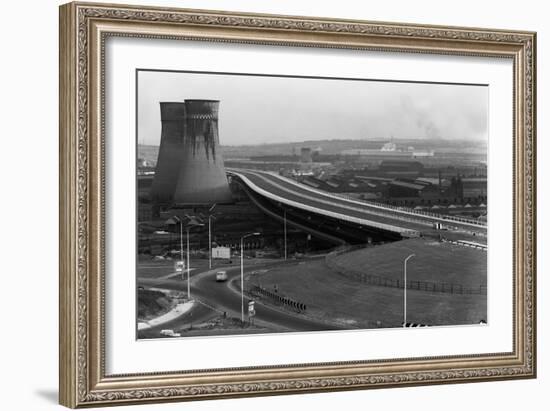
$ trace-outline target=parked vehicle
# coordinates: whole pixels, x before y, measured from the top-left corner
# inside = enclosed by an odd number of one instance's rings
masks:
[[[171,329],[165,329],[161,330],[160,334],[164,336],[177,337],[181,337],[181,335],[180,333],[176,333]]]

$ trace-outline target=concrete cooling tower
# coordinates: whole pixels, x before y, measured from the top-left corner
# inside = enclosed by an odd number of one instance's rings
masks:
[[[219,101],[213,100],[187,100],[183,102],[160,102],[161,114],[161,139],[156,169],[151,191],[152,202],[158,205],[162,204],[199,205],[231,202],[232,198],[224,168],[223,157],[219,146],[218,123],[218,115]]]
[[[151,199],[156,204],[168,204],[172,202],[177,182],[177,178],[180,168],[180,164],[184,155],[183,147],[185,120],[185,104],[182,102],[160,102],[161,118],[161,138],[154,178],[151,189]]]
[[[213,100],[185,100],[185,129],[183,143],[183,152],[180,162],[180,167],[173,200],[174,204],[206,204],[231,202],[232,198],[225,172],[223,158],[219,144],[218,125],[218,117],[219,101]]]

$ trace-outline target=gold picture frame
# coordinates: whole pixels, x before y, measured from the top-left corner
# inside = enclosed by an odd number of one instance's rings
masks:
[[[298,393],[527,378],[536,377],[536,143],[536,33],[528,32],[311,18],[300,17],[85,3],[70,3],[60,7],[60,340],[60,403],[68,407],[76,407]],[[416,53],[508,58],[513,60],[514,123],[513,208],[514,222],[513,351],[480,355],[306,364],[128,375],[105,375],[104,261],[105,257],[104,186],[104,43],[109,36],[247,43],[251,44],[341,48]]]

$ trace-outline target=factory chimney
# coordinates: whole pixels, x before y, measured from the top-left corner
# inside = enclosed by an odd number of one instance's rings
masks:
[[[223,158],[219,144],[218,125],[218,118],[219,100],[185,100],[185,122],[183,140],[179,157],[179,167],[173,200],[174,204],[206,204],[231,202],[232,198],[224,168]]]
[[[161,120],[161,138],[154,178],[151,189],[151,198],[154,204],[168,204],[172,202],[183,154],[183,150],[185,105],[183,102],[160,102]]]

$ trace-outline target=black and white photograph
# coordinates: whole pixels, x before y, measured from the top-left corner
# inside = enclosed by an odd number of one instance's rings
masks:
[[[487,191],[488,89],[484,84],[461,84],[174,71],[138,70],[136,74],[137,98],[137,282],[137,339],[410,327],[487,325]]]

